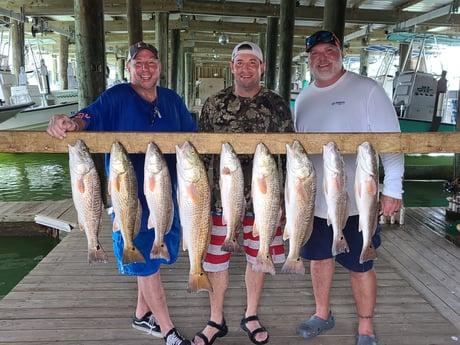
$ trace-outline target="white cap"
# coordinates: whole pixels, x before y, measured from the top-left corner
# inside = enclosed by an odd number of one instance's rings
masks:
[[[255,56],[262,62],[263,62],[263,55],[261,50],[259,46],[255,43],[247,41],[244,41],[235,46],[232,53],[232,61],[234,61],[236,57],[240,54],[251,54]]]

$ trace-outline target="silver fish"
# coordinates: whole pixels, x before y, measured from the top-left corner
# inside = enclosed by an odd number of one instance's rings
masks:
[[[148,228],[154,228],[155,234],[155,238],[150,255],[151,258],[162,258],[166,260],[170,260],[169,250],[164,242],[164,237],[169,231],[172,225],[174,216],[174,206],[172,196],[172,189],[171,178],[166,161],[159,147],[155,143],[151,142],[147,146],[144,168],[144,192],[150,213],[148,223]]]
[[[188,292],[212,291],[212,286],[207,275],[202,266],[202,262],[206,254],[210,241],[212,227],[211,208],[211,190],[203,161],[195,148],[190,142],[187,141],[180,147],[176,145],[177,172],[178,186],[178,200],[179,212],[183,233],[183,246],[184,250],[188,250],[190,265],[190,270],[188,288]]]
[[[349,206],[349,196],[347,192],[347,178],[343,158],[335,142],[331,142],[323,146],[323,160],[324,166],[323,187],[328,210],[327,211],[327,224],[332,225],[333,231],[332,255],[336,255],[345,252],[349,252],[349,247],[343,234],[343,230],[346,224],[348,218]]]
[[[240,161],[235,151],[230,143],[223,143],[220,156],[220,177],[219,181],[222,205],[222,223],[227,226],[227,234],[224,242],[222,246],[222,250],[230,252],[239,251],[239,245],[236,239],[236,234],[242,227],[242,223],[245,212],[246,203],[244,193],[244,177]]]
[[[372,237],[374,234],[377,226],[379,209],[378,200],[378,159],[375,151],[370,142],[363,142],[358,148],[357,152],[356,169],[355,182],[354,186],[356,202],[359,215],[359,230],[362,231],[363,241],[363,245],[360,260],[361,264],[369,260],[373,260],[377,258],[376,250],[372,243]]]
[[[85,231],[88,243],[88,261],[90,264],[96,262],[107,262],[107,256],[102,247],[98,238],[102,225],[103,204],[101,194],[101,186],[100,179],[95,167],[94,162],[85,143],[81,140],[77,140],[74,146],[68,145],[72,196],[78,219],[80,230]]]
[[[286,145],[287,150],[285,192],[285,203],[286,223],[283,238],[285,240],[289,239],[289,254],[281,270],[282,273],[286,273],[305,274],[305,267],[300,255],[300,249],[310,238],[313,228],[313,223],[316,193],[316,173],[312,162],[308,156],[304,148],[300,142],[294,141],[292,146]]]
[[[114,212],[113,231],[121,230],[124,243],[124,248],[122,258],[122,263],[127,264],[137,262],[145,262],[145,258],[135,245],[133,239],[137,236],[140,226],[142,211],[142,207],[138,198],[137,178],[133,166],[125,149],[120,142],[116,141],[112,144],[110,155],[110,161],[108,191],[111,197]]]
[[[270,245],[274,238],[276,230],[280,223],[282,208],[281,210],[280,182],[278,169],[275,161],[268,149],[263,143],[259,143],[256,148],[253,163],[251,191],[254,211],[254,217],[253,236],[259,236],[260,242],[258,253],[256,258],[256,262],[253,266],[253,271],[269,273],[275,275],[275,269],[269,249]]]

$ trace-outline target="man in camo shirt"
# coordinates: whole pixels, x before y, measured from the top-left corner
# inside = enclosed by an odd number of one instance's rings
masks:
[[[234,47],[230,67],[234,77],[234,85],[223,90],[208,98],[204,104],[198,123],[199,131],[206,132],[246,133],[251,132],[294,132],[294,124],[289,106],[280,95],[260,85],[265,66],[261,50],[257,44],[250,42],[242,42]],[[211,345],[219,337],[226,336],[228,329],[223,314],[224,297],[229,284],[228,266],[231,254],[220,249],[226,235],[226,228],[222,223],[220,193],[218,179],[219,158],[216,154],[209,160],[204,160],[213,167],[212,197],[213,225],[211,241],[203,267],[207,271],[214,290],[209,294],[211,311],[210,319],[204,329],[196,334],[194,341],[195,345]],[[243,221],[244,229],[243,238],[247,261],[245,276],[247,295],[247,305],[240,327],[246,332],[254,344],[267,344],[269,337],[268,331],[262,326],[257,316],[257,310],[265,279],[265,273],[253,272],[252,268],[259,248],[259,238],[252,235],[252,227],[254,219],[250,197],[252,166],[252,155],[240,155],[245,181],[245,193],[247,204],[246,216]],[[282,263],[285,259],[281,228],[278,228],[270,249],[274,263]]]

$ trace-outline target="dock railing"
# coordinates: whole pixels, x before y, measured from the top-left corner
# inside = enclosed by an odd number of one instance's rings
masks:
[[[272,154],[286,154],[286,144],[292,144],[293,140],[299,140],[309,154],[317,154],[322,153],[322,147],[330,141],[335,141],[343,154],[355,153],[359,145],[365,141],[371,142],[377,153],[460,153],[460,132],[447,133],[443,132],[392,133],[264,133],[204,133],[170,132],[95,132],[88,131],[78,132],[69,132],[66,138],[62,140],[50,137],[46,132],[30,131],[0,131],[0,152],[17,153],[68,153],[68,144],[73,145],[79,139],[84,141],[92,153],[102,153],[109,152],[113,141],[120,141],[129,153],[145,153],[148,143],[153,140],[159,147],[163,153],[175,153],[175,145],[181,146],[185,141],[190,141],[196,148],[200,154],[216,154],[220,153],[222,143],[230,142],[238,154],[253,154],[258,143],[263,142],[269,149]]]

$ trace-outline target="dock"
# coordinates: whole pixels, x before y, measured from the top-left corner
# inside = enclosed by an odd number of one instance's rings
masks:
[[[123,344],[156,345],[164,344],[164,340],[147,335],[131,327],[131,319],[136,303],[136,283],[134,277],[119,275],[112,250],[110,221],[105,214],[101,243],[109,257],[109,263],[88,265],[86,236],[77,228],[73,229],[0,303],[0,345],[119,345]],[[379,345],[435,345],[460,344],[460,248],[441,235],[446,225],[443,208],[407,208],[404,225],[386,223],[383,227],[383,244],[378,250],[378,259],[375,263],[378,280],[378,292],[374,323]],[[337,265],[332,291],[331,305],[336,321],[335,327],[308,341],[295,335],[296,325],[306,319],[315,311],[310,275],[288,275],[279,273],[282,265],[276,265],[277,275],[268,275],[259,309],[260,320],[270,333],[270,344],[277,345],[356,345],[357,320],[348,272]],[[209,316],[209,300],[206,292],[191,294],[186,291],[189,267],[187,252],[181,252],[176,264],[162,267],[161,272],[172,320],[181,333],[190,339],[205,326]],[[230,270],[230,284],[225,303],[225,317],[230,330],[227,336],[216,340],[216,345],[252,344],[247,336],[239,327],[245,305],[244,271],[245,265],[244,255],[233,255]],[[69,208],[59,217],[71,223],[76,223],[75,214]]]

